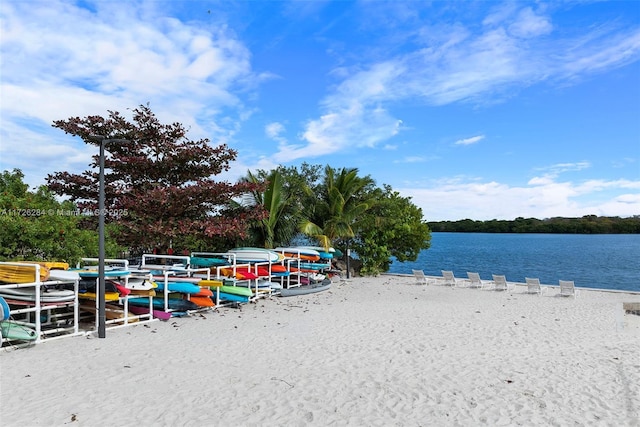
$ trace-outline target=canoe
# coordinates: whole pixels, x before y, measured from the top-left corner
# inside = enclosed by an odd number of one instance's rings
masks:
[[[199,308],[196,304],[184,299],[178,299],[170,298],[166,300],[168,301],[168,309],[178,311],[185,311],[196,310]],[[130,305],[134,305],[146,307],[149,307],[149,302],[148,298],[130,298],[128,301]],[[154,308],[158,309],[164,309],[164,298],[153,298],[152,303]]]
[[[68,281],[75,281],[80,279],[80,274],[79,276],[78,271],[54,269],[55,270],[50,270],[49,280]]]
[[[331,247],[327,250],[323,247],[315,246],[301,246],[301,248],[312,249],[318,252],[320,258],[323,259],[331,259],[334,257],[335,249]]]
[[[37,339],[37,334],[35,330],[10,320],[0,321],[0,329],[1,335],[3,339],[12,340],[28,341],[32,341]]]
[[[11,284],[28,283],[32,283],[38,281],[46,281],[49,276],[49,268],[45,266],[40,266],[40,274],[38,278],[35,277],[35,269],[34,265],[39,263],[33,263],[21,262],[20,265],[13,264],[9,265],[4,264],[0,264],[0,282],[3,282]]]
[[[216,258],[194,257],[190,257],[190,265],[195,268],[200,267],[215,267],[229,265],[229,259]]]
[[[211,280],[201,279],[203,280],[199,280],[198,285],[202,287],[205,287],[214,288],[223,286],[223,282],[220,280]]]
[[[131,289],[129,295],[134,296],[132,295],[139,296],[156,296],[157,294],[155,290],[155,289],[144,290],[132,289]]]
[[[269,287],[274,290],[277,290],[282,289],[282,285],[279,283],[271,281],[270,283],[269,281]]]
[[[130,271],[121,269],[106,269],[103,276],[112,278],[115,277],[122,277],[130,275],[131,273]],[[74,271],[78,273],[81,278],[95,278],[99,277],[99,273],[98,269],[80,269],[76,270],[69,270]]]
[[[243,247],[239,248],[235,248],[227,251],[227,253],[235,255],[236,260],[236,264],[243,263],[268,262],[277,262],[283,259],[283,255],[272,250],[260,248]]]
[[[195,294],[191,294],[191,297],[199,297],[204,296],[208,297],[213,296],[213,292],[210,288],[206,287],[201,287],[199,292]]]
[[[42,287],[40,294],[40,302],[64,302],[73,301],[75,298],[75,291],[64,289],[49,289]],[[23,301],[31,301],[35,302],[36,292],[35,287],[17,288],[4,288],[0,285],[0,295],[8,299]]]
[[[190,294],[196,294],[200,292],[201,288],[197,285],[193,283],[187,282],[177,282],[169,281],[167,284],[168,290],[171,292],[176,292]],[[165,284],[164,281],[157,282],[158,288],[157,286],[157,291],[164,291]]]
[[[251,297],[234,294],[230,294],[225,292],[220,292],[219,295],[220,300],[222,301],[241,302],[245,303],[249,302],[250,298]],[[216,297],[212,297],[210,298],[214,298]]]
[[[250,289],[246,287],[236,286],[221,286],[219,290],[223,293],[231,294],[248,297],[252,297],[254,292]]]
[[[310,262],[298,261],[300,262],[295,262],[291,264],[290,271],[294,271],[297,269],[302,271],[305,270],[310,270],[315,271],[322,270],[330,268],[330,264],[321,262]]]
[[[250,267],[244,266],[242,267],[235,267],[235,278],[239,280],[250,280],[255,279],[259,277],[265,277],[270,276],[269,268],[261,266],[255,267]],[[221,269],[221,273],[227,276],[232,277],[234,273],[234,267],[229,267]]]
[[[37,264],[41,266],[42,267],[44,267],[48,270],[58,269],[61,270],[68,270],[70,265],[66,262],[50,261],[16,261],[17,263],[26,264]]]
[[[169,281],[182,282],[186,282],[195,284],[204,279],[196,277],[181,275],[169,275],[167,280]],[[165,275],[154,274],[152,277],[156,283],[165,282]]]
[[[293,258],[305,260],[310,261],[316,261],[320,259],[320,255],[318,251],[314,249],[309,248],[295,247],[279,247],[273,250],[283,254],[286,258]]]
[[[91,300],[96,300],[97,296],[98,295],[94,292],[79,292],[78,294],[78,298],[80,299]],[[107,291],[106,293],[105,291],[105,301],[118,301],[121,295],[117,292],[111,292]]]
[[[127,279],[125,285],[128,289],[133,290],[150,290],[156,288],[157,284],[147,278],[132,277]]]
[[[246,269],[242,270],[236,269],[235,274],[233,267],[227,268],[222,268],[220,272],[224,275],[228,277],[232,277],[238,280],[253,280],[258,278],[258,276],[252,272],[246,270]]]
[[[294,288],[284,289],[280,290],[280,296],[285,297],[303,295],[325,291],[331,288],[331,281],[327,279],[321,282],[302,286]]]
[[[137,315],[143,315],[149,313],[148,303],[146,307],[134,305],[129,305],[129,311]],[[152,317],[162,320],[167,320],[171,318],[171,313],[160,310],[153,309]]]
[[[215,304],[211,297],[212,296],[197,296],[191,295],[193,296],[189,296],[189,301],[193,302],[194,303],[200,307],[211,307],[215,306]]]
[[[131,292],[131,290],[127,288],[123,285],[117,282],[113,282],[120,296],[126,296],[130,294]]]

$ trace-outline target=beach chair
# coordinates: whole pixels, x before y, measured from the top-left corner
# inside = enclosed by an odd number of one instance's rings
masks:
[[[450,286],[454,287],[456,284],[456,279],[453,272],[451,271],[446,271],[442,270],[442,272],[443,278],[442,278],[444,287],[445,286]]]
[[[468,280],[468,287],[471,288],[481,288],[485,285],[484,284],[480,278],[479,273],[473,272],[467,272]]]
[[[502,275],[492,275],[493,281],[493,290],[500,291],[504,291],[509,290],[509,286],[506,279],[506,276]]]
[[[541,295],[546,288],[542,288],[540,284],[540,282],[538,278],[527,278],[526,276],[525,281],[527,286],[526,293],[531,294],[536,294]]]
[[[425,285],[429,284],[428,280],[423,271],[424,270],[412,270],[414,276],[416,280],[416,283],[420,285]]]
[[[577,291],[574,284],[574,281],[571,281],[559,280],[559,290],[560,290],[558,295],[561,296],[567,297],[572,296],[575,298],[577,297]]]

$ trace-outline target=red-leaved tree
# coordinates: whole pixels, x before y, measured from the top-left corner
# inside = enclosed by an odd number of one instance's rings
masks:
[[[105,154],[105,204],[107,221],[118,223],[117,241],[136,253],[154,248],[165,248],[195,244],[201,246],[223,241],[234,242],[244,238],[252,222],[263,218],[266,214],[262,207],[241,208],[231,200],[261,188],[259,184],[248,182],[231,183],[212,179],[212,177],[230,169],[228,164],[236,158],[237,152],[225,145],[211,146],[208,139],[193,141],[187,138],[185,128],[179,123],[161,124],[147,105],[133,110],[133,118],[130,122],[117,112],[109,111],[108,117],[92,116],[55,121],[53,126],[82,139],[88,144],[96,146],[96,152],[90,169],[80,174],[57,172],[47,176],[48,187],[56,194],[69,197],[81,211],[90,212],[98,208],[99,148],[101,137],[123,139],[127,140],[107,144]],[[88,215],[85,223],[94,227],[97,219]]]

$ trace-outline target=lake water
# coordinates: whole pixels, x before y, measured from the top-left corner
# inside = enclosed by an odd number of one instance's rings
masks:
[[[467,272],[478,272],[483,280],[491,280],[491,274],[506,275],[509,282],[524,282],[526,277],[539,278],[542,284],[557,285],[559,280],[574,280],[576,287],[640,291],[640,235],[528,234],[458,233],[432,233],[431,247],[421,252],[415,262],[392,263],[389,273],[411,274],[413,269],[422,269],[427,275],[442,276],[441,270],[452,270],[457,278],[467,278]]]

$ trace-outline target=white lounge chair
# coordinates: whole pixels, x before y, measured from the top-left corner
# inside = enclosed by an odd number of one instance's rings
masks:
[[[504,291],[509,290],[509,286],[506,279],[506,276],[502,275],[492,275],[493,281],[493,289],[499,291]]]
[[[443,280],[443,285],[448,286],[452,286],[452,287],[456,285],[456,279],[453,272],[451,271],[446,271],[442,270]]]
[[[473,272],[467,272],[469,288],[482,288],[484,285],[479,275],[479,273]]]
[[[536,294],[541,295],[543,291],[543,289],[540,284],[540,282],[538,278],[528,278],[526,277],[525,279],[527,287],[526,293],[532,294]]]
[[[561,296],[573,296],[575,299],[577,296],[577,291],[574,284],[574,281],[571,281],[559,280],[559,286],[560,291],[558,295]]]
[[[420,285],[425,285],[429,284],[428,280],[423,271],[424,270],[412,270],[414,276],[416,280],[416,283]]]

